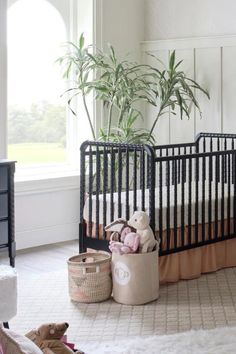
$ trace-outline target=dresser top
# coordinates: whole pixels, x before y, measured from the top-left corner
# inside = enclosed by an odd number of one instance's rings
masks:
[[[9,164],[15,164],[16,162],[16,161],[4,159],[0,159],[0,164],[6,164],[4,165]]]

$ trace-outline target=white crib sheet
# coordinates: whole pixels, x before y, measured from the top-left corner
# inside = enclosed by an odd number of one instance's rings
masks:
[[[196,224],[195,216],[196,194],[196,185],[193,181],[190,191],[187,183],[184,187],[184,219],[185,225],[188,225],[189,205],[189,192],[191,192],[191,211],[192,209],[191,222],[192,225]],[[230,193],[228,198],[228,184],[224,184],[224,220],[228,217],[227,211],[228,209],[228,199],[230,200],[230,217],[233,217],[233,192],[234,186],[230,185]],[[167,187],[162,187],[162,229],[165,230],[167,225]],[[182,189],[182,185],[177,185],[177,226],[181,226],[181,219],[182,197],[181,193]],[[158,188],[155,189],[155,209],[156,231],[159,231],[160,192]],[[170,186],[170,228],[173,228],[174,224],[174,186]],[[198,182],[198,223],[202,224],[202,184]],[[111,193],[106,193],[106,224],[111,222],[110,218],[111,202]],[[215,188],[215,184],[211,183],[212,187],[211,209],[212,209],[211,221],[215,221],[215,203],[216,199]],[[205,184],[205,223],[208,223],[208,204],[209,190],[208,181]],[[218,220],[221,220],[222,190],[222,186],[219,182],[218,187]],[[121,206],[122,212],[121,217],[125,218],[126,214],[126,192],[121,192]],[[99,194],[99,224],[103,224],[103,194]],[[114,220],[118,218],[118,193],[113,193],[114,216]],[[96,223],[96,195],[92,195],[91,204],[92,202],[92,222]],[[134,211],[134,192],[129,190],[129,205],[130,217]],[[83,214],[85,220],[89,221],[89,198],[86,198]],[[142,191],[137,189],[137,210],[141,210]],[[145,200],[146,212],[149,213],[149,190],[145,189]]]

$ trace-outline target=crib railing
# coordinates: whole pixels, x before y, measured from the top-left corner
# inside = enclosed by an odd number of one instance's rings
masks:
[[[147,145],[142,145],[120,144],[101,142],[87,142],[82,143],[81,150],[80,205],[80,250],[84,250],[88,247],[93,247],[97,245],[101,248],[107,248],[109,235],[104,229],[105,226],[116,218],[122,218],[129,219],[131,212],[138,209],[144,210],[149,206],[150,214],[150,225],[155,230],[155,154],[153,149]],[[88,216],[85,224],[83,214],[83,209],[87,197]],[[115,201],[118,209],[114,210]],[[146,202],[147,194],[149,202]],[[132,204],[132,210],[130,210],[130,204]]]
[[[159,218],[158,216],[157,228],[161,241],[160,254],[163,255],[185,250],[235,237],[236,233],[236,225],[235,221],[236,209],[236,185],[235,181],[236,161],[236,150],[226,150],[182,155],[180,156],[168,156],[156,158],[156,172],[159,177],[157,187]],[[164,179],[163,177],[163,170],[167,171]],[[171,182],[171,175],[175,176]]]
[[[151,226],[157,237],[160,237],[160,255],[165,255],[221,241],[235,237],[236,231],[236,150],[234,150],[236,135],[232,134],[216,134],[200,133],[193,143],[164,145],[152,147],[147,145],[118,144],[102,142],[84,142],[81,147],[80,214],[80,251],[85,251],[87,247],[98,249],[107,249],[110,234],[104,230],[104,226],[115,219],[121,217],[128,219],[134,210],[145,210],[149,213]],[[84,217],[84,205],[87,215]]]
[[[204,152],[209,151],[207,152],[226,150],[234,150],[234,149],[236,142],[236,134],[222,133],[200,133],[195,137],[196,152]]]

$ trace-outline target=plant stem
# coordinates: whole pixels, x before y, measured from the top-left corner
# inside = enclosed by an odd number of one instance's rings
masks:
[[[93,138],[94,142],[96,139],[96,137],[92,122],[88,109],[85,97],[85,94],[84,93],[82,94],[84,107],[86,112],[89,123]]]
[[[161,113],[162,109],[160,107],[160,109],[153,124],[149,134],[149,136],[150,138],[156,125],[161,115]]]
[[[107,141],[109,141],[110,131],[111,127],[111,123],[112,113],[113,103],[111,103],[109,109],[108,116],[108,120],[107,135]]]
[[[120,127],[122,119],[123,119],[124,105],[123,103],[122,106],[120,110],[118,121],[118,127]]]

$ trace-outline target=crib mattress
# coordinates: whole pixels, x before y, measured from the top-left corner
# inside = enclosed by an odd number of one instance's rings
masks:
[[[169,227],[174,228],[174,214],[176,211],[177,219],[177,226],[181,227],[181,215],[183,211],[185,225],[188,225],[189,221],[188,218],[191,206],[191,223],[192,225],[196,224],[195,213],[195,209],[198,202],[198,224],[202,223],[202,212],[203,204],[205,207],[205,222],[208,222],[209,199],[209,185],[205,184],[205,195],[203,199],[203,187],[201,183],[198,183],[198,197],[196,200],[196,185],[194,182],[190,187],[186,185],[184,187],[184,198],[182,198],[182,186],[178,185],[176,189],[178,193],[175,193],[174,186],[169,187],[169,192],[167,192],[167,187],[162,187],[162,231],[167,228],[168,197],[169,199]],[[215,184],[211,183],[211,215],[211,221],[215,221],[215,212],[216,200],[218,204],[218,212],[217,219],[220,220],[222,216],[222,208],[224,213],[223,218],[225,219],[233,217],[233,204],[234,196],[233,191],[234,187],[232,184],[229,189],[227,184],[217,186],[218,193],[215,192],[216,188]],[[102,225],[104,222],[103,212],[104,213],[104,194],[99,194],[98,202],[99,214],[99,220],[96,220],[96,213],[97,199],[96,195],[92,195],[91,202],[88,197],[86,199],[83,214],[85,220]],[[155,191],[155,209],[156,231],[159,231],[160,201],[160,191],[157,187]],[[106,224],[111,222],[110,216],[111,204],[111,194],[107,193],[105,197],[106,203]],[[121,192],[121,217],[126,218],[126,192]],[[134,191],[128,191],[129,210],[130,216],[134,211]],[[118,193],[114,193],[113,196],[114,220],[118,217]],[[137,189],[137,206],[136,210],[141,210],[142,191]],[[145,200],[146,212],[149,213],[149,191],[147,188],[144,193],[145,195]],[[89,203],[92,204],[91,220],[89,220]],[[189,197],[191,193],[191,203],[189,205]],[[174,207],[176,200],[177,208]]]

